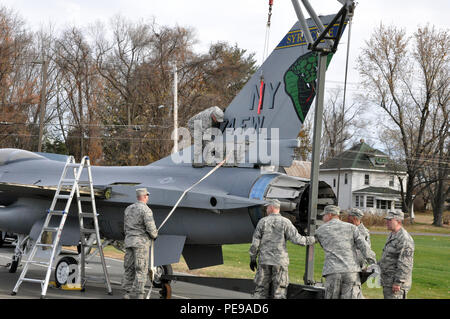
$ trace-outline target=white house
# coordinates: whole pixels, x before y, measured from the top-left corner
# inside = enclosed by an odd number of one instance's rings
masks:
[[[320,175],[319,179],[328,183],[332,188],[338,199],[338,204],[342,210],[349,210],[352,208],[358,208],[365,212],[383,214],[390,210],[397,210],[401,211],[402,207],[401,203],[400,184],[397,176],[402,177],[404,190],[406,187],[406,172],[402,171],[396,171],[389,163],[387,155],[380,151],[372,148],[362,140],[354,146],[333,158],[329,159],[320,166]]]

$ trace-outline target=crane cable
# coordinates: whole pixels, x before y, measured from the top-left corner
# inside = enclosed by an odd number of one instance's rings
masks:
[[[345,108],[346,97],[347,85],[348,68],[349,60],[349,53],[350,47],[351,33],[352,21],[353,15],[351,15],[349,19],[349,24],[348,22],[349,27],[348,36],[347,46],[346,61],[345,71],[344,82],[343,102],[342,111],[342,117],[344,116]]]
[[[269,4],[268,17],[266,25],[266,30],[264,43],[263,54],[262,63],[264,63],[268,53],[269,41],[270,33],[271,19],[273,3],[273,0],[269,0]],[[260,114],[263,100],[265,84],[264,82],[263,71],[261,67],[260,83],[259,96],[259,101],[258,106],[257,113]]]
[[[273,3],[273,0],[269,0],[269,4],[268,17],[266,26],[266,30],[264,46],[263,55],[263,61],[262,59],[263,63],[266,57],[267,57],[268,51],[269,41],[270,33],[271,19]]]

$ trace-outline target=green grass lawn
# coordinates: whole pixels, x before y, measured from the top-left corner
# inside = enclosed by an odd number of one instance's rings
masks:
[[[414,236],[415,246],[413,280],[412,288],[408,294],[408,298],[433,298],[446,299],[450,298],[450,237],[418,236]],[[253,278],[254,274],[249,268],[249,259],[248,254],[249,244],[243,244],[239,245],[223,245],[224,265],[207,268],[200,271],[200,274],[211,276],[218,276],[240,278]],[[288,243],[288,248],[290,259],[289,274],[291,283],[303,283],[303,278],[305,263],[305,248]],[[324,257],[323,251],[319,245],[316,245],[315,256],[315,281],[321,281],[321,273]],[[371,235],[372,248],[377,255],[378,260],[381,256],[382,250],[386,240],[386,235]],[[363,295],[368,298],[383,298],[382,288],[369,288],[364,283],[363,288]]]

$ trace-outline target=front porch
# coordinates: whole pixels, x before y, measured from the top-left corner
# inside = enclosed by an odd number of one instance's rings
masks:
[[[357,208],[363,211],[363,212],[378,215],[385,215],[389,211],[402,211],[402,207],[401,196],[400,192],[394,189],[381,187],[368,187],[363,189],[357,190],[352,193],[352,208]],[[414,212],[412,212],[413,217],[414,216]]]

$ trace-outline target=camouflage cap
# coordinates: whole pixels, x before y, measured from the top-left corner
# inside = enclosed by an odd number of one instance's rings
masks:
[[[136,196],[150,195],[150,194],[147,190],[146,188],[139,188],[137,189],[136,190]]]
[[[272,206],[276,208],[280,208],[281,204],[281,202],[279,200],[275,199],[269,199],[268,201],[267,199],[267,203],[263,206]]]
[[[223,122],[224,120],[224,114],[222,110],[217,106],[214,106],[212,112],[212,116],[213,114],[217,121],[218,122]]]
[[[404,213],[400,211],[389,211],[385,217],[383,218],[388,220],[392,219],[396,219],[402,221],[404,220]]]
[[[352,208],[350,212],[349,213],[350,216],[354,216],[358,218],[362,218],[364,215],[364,214],[361,210],[356,208]]]
[[[327,205],[322,212],[319,212],[318,215],[321,216],[325,215],[330,213],[334,215],[339,215],[340,213],[340,208],[338,206],[334,205]]]

